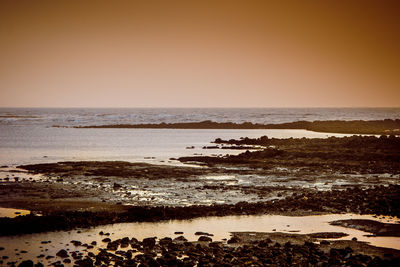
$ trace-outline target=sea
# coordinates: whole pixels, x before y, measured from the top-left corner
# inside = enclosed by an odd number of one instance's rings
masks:
[[[180,165],[175,159],[181,156],[200,155],[216,155],[241,153],[236,150],[207,150],[202,148],[217,138],[230,139],[234,138],[247,137],[255,138],[265,135],[278,138],[325,138],[329,136],[347,136],[343,134],[333,134],[312,132],[304,130],[258,130],[184,129],[127,129],[113,128],[79,129],[72,126],[80,126],[114,124],[121,124],[195,122],[207,120],[218,122],[225,122],[282,123],[303,120],[307,121],[324,120],[367,120],[400,119],[400,108],[0,108],[0,165],[15,166],[22,164],[63,161],[92,160],[121,160],[133,162],[146,162],[156,164],[167,164]]]

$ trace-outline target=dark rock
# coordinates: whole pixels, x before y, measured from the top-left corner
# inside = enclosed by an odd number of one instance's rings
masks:
[[[212,238],[211,238],[207,236],[200,236],[198,240],[198,241],[207,242],[212,242]]]
[[[211,242],[210,244],[209,242],[209,247],[212,248],[222,248],[223,246],[224,245],[220,242]]]
[[[119,245],[119,242],[113,241],[114,242],[109,242],[107,245],[107,249],[110,250],[114,251],[118,249]]]
[[[180,236],[175,238],[174,237],[173,241],[183,241],[184,242],[188,241],[184,236]]]
[[[94,263],[92,259],[88,258],[84,258],[86,259],[83,259],[75,261],[75,264],[79,266],[85,267],[89,267],[93,266]]]
[[[82,242],[74,240],[72,240],[71,243],[75,246],[81,246],[82,244]]]
[[[156,239],[154,238],[145,238],[145,240],[144,238],[142,242],[143,246],[143,247],[151,249],[155,246],[156,242]]]
[[[194,233],[196,234],[194,235],[200,235],[209,236],[213,236],[213,234],[211,234],[204,232],[199,231]]]
[[[33,267],[34,265],[33,261],[29,260],[27,260],[22,262],[17,266],[20,267]]]
[[[233,236],[227,241],[228,244],[232,244],[241,242],[241,239],[239,237]]]
[[[328,245],[331,243],[329,241],[325,240],[321,240],[320,243],[322,245]]]
[[[172,238],[168,237],[164,237],[166,238],[163,238],[159,240],[159,243],[161,246],[165,246],[171,243],[172,243]]]
[[[65,258],[69,257],[68,252],[66,250],[62,249],[56,253],[56,256],[63,258]]]
[[[262,240],[258,242],[258,247],[262,247],[263,248],[268,247],[269,242],[266,240]]]

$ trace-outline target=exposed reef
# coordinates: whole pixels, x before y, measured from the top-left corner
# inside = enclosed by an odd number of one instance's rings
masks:
[[[351,219],[347,220],[339,220],[331,222],[332,225],[340,226],[350,228],[356,229],[371,233],[376,236],[400,236],[400,224],[384,223],[372,220],[356,219]]]
[[[166,165],[155,165],[144,163],[133,163],[122,161],[79,161],[77,162],[66,162],[50,163],[27,165],[18,166],[19,168],[24,169],[36,174],[38,173],[45,174],[54,174],[61,177],[74,175],[91,176],[98,176],[105,177],[109,176],[118,177],[123,177],[128,179],[143,178],[150,179],[177,178],[186,178],[193,175],[201,175],[210,170],[203,170],[199,168],[170,166]]]
[[[321,121],[299,121],[286,123],[272,124],[263,124],[248,122],[239,123],[227,122],[215,122],[207,120],[208,121],[180,123],[168,123],[146,124],[122,124],[100,125],[76,126],[73,128],[145,128],[168,129],[301,129],[319,132],[354,134],[397,135],[400,135],[400,119],[386,119],[384,120],[375,120],[367,121],[361,120],[345,121],[341,120]]]
[[[246,138],[239,140],[225,140],[217,139],[213,142],[220,144],[251,145],[256,145],[265,146],[264,150],[251,152],[247,151],[238,155],[228,155],[220,157],[200,156],[179,157],[180,162],[198,162],[203,163],[209,166],[243,166],[255,169],[270,169],[278,167],[308,169],[314,171],[321,171],[332,170],[332,172],[351,173],[385,173],[396,174],[400,173],[400,138],[393,136],[388,137],[384,136],[379,137],[371,136],[360,136],[344,137],[340,138],[332,137],[324,139],[309,139],[305,138],[297,139],[292,138],[286,139],[281,139],[269,138],[265,136],[255,139]]]
[[[233,205],[229,204],[197,205],[182,207],[156,206],[137,206],[133,207],[123,206],[117,211],[111,209],[102,212],[78,211],[65,211],[61,208],[50,212],[44,212],[42,216],[29,215],[12,218],[0,218],[0,235],[13,235],[17,234],[59,230],[68,230],[78,227],[82,228],[119,222],[158,221],[176,219],[190,219],[199,217],[237,215],[275,214],[290,215],[304,215],[334,213],[350,213],[387,215],[400,217],[400,186],[395,184],[390,186],[381,186],[363,190],[358,188],[349,188],[345,190],[320,191],[311,191],[305,194],[300,190],[285,198],[254,203],[240,202]],[[48,205],[53,205],[50,198]]]

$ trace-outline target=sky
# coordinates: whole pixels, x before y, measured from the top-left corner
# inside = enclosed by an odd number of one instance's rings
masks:
[[[141,1],[45,1],[1,0],[0,5],[0,107],[400,107],[400,1],[337,0],[261,1],[196,1],[145,0]]]

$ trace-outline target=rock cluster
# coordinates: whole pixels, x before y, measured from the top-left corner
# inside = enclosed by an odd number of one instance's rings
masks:
[[[284,244],[274,242],[269,239],[237,244],[232,241],[230,246],[219,242],[204,241],[200,242],[174,241],[170,238],[162,238],[157,243],[155,238],[146,238],[141,242],[134,238],[124,238],[108,242],[116,244],[109,248],[100,250],[97,254],[89,252],[87,256],[78,258],[71,255],[74,259],[74,266],[132,266],[400,266],[400,258],[389,256],[384,259],[356,253],[349,247],[341,249],[331,248],[326,249],[327,244],[323,245],[324,249],[319,245],[309,242],[302,244],[292,244],[288,241]],[[24,261],[18,266],[34,266],[34,262],[30,261]],[[59,260],[52,265],[56,266],[63,266]],[[128,249],[122,250],[123,244],[127,245]],[[69,257],[63,251],[62,256]]]
[[[224,140],[217,138],[214,142],[218,144],[263,146],[265,149],[253,152],[247,151],[238,155],[227,155],[222,157],[200,156],[179,157],[180,162],[197,162],[211,166],[244,166],[253,169],[270,169],[278,167],[308,169],[321,172],[329,170],[333,173],[337,172],[342,173],[360,173],[364,174],[371,173],[381,173],[400,174],[400,137],[390,136],[383,136],[379,137],[371,136],[356,136],[337,138],[338,137],[322,138],[292,138],[282,139],[270,138],[264,136],[256,139],[246,138],[238,140]]]
[[[127,212],[122,213],[100,212],[61,212],[50,214],[46,216],[21,216],[14,218],[0,218],[0,235],[6,235],[22,233],[28,233],[55,230],[66,230],[79,227],[84,228],[97,225],[102,225],[119,222],[156,221],[176,219],[190,219],[199,217],[214,216],[239,215],[272,214],[288,214],[292,212],[306,211],[312,214],[328,212],[333,213],[349,212],[361,214],[368,214],[387,215],[400,217],[400,185],[390,185],[388,186],[379,186],[367,189],[361,189],[357,187],[349,188],[345,190],[320,191],[309,191],[302,193],[295,193],[283,199],[279,199],[256,203],[240,202],[233,205],[225,204],[211,205],[209,206],[197,205],[185,207],[170,207],[166,206],[156,207],[138,206],[130,208]]]

